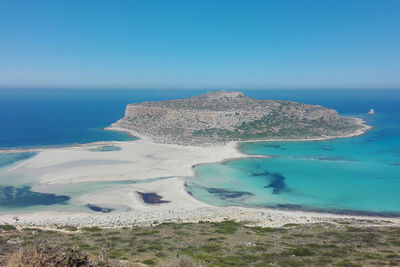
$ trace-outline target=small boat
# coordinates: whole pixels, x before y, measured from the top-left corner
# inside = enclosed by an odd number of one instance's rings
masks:
[[[367,113],[371,115],[375,113],[374,109],[369,109],[371,110]]]

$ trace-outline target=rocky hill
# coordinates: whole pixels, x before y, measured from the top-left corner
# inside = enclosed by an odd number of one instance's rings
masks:
[[[363,130],[365,126],[357,119],[338,116],[335,110],[316,105],[311,105],[290,101],[263,100],[247,97],[242,92],[220,91],[206,93],[195,97],[168,101],[157,101],[129,104],[126,108],[125,116],[113,125],[121,128],[133,130],[141,134],[149,136],[156,142],[162,143],[191,144],[208,144],[221,143],[234,140],[238,141],[249,140],[308,139],[338,137],[348,136]]]

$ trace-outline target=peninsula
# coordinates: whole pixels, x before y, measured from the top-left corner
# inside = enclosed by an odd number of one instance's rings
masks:
[[[151,138],[153,142],[184,145],[203,145],[229,142],[234,141],[276,140],[306,140],[325,139],[355,136],[363,133],[368,128],[361,119],[338,116],[337,111],[317,105],[304,104],[292,101],[270,100],[262,100],[249,97],[238,91],[214,91],[190,98],[165,101],[155,101],[131,104],[127,105],[124,117],[111,126],[123,130],[132,131]]]

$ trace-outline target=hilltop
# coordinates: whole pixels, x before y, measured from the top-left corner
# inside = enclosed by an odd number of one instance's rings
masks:
[[[151,137],[154,142],[161,143],[170,143],[186,145],[197,145],[221,143],[232,141],[273,140],[325,139],[339,137],[346,137],[362,133],[367,128],[360,119],[339,116],[337,111],[317,105],[310,105],[292,101],[270,100],[264,100],[248,97],[241,92],[223,91],[214,91],[197,96],[183,99],[164,101],[155,101],[131,104],[127,105],[124,117],[112,126],[128,130],[133,130],[140,134]]]

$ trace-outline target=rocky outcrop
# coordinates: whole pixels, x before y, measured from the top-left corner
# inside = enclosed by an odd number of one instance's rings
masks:
[[[202,144],[223,142],[235,140],[306,139],[321,137],[333,137],[345,134],[362,127],[353,119],[340,117],[335,110],[315,105],[311,105],[290,101],[261,100],[248,97],[241,92],[216,91],[190,98],[167,101],[159,101],[130,104],[126,107],[125,117],[113,125],[122,128],[134,130],[139,133],[152,137],[155,142],[185,144]]]

